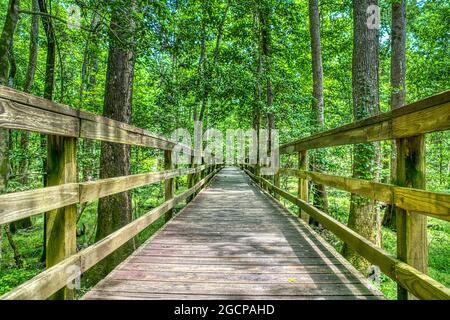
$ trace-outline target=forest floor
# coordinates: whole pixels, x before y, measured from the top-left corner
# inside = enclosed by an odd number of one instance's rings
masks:
[[[16,267],[13,254],[5,233],[3,231],[0,240],[0,295],[6,293],[44,270],[44,265],[41,261],[43,237],[43,214],[33,217],[33,226],[26,230],[21,230],[13,236],[19,250],[24,263],[24,267],[20,269]],[[429,275],[446,286],[450,286],[450,224],[440,220],[428,218],[429,265]],[[163,192],[162,186],[153,186],[137,189],[137,192],[133,192],[134,218],[140,216],[163,202],[162,196]],[[78,251],[94,243],[95,235],[95,226],[97,202],[93,202],[87,206],[77,225],[77,241]],[[349,195],[343,192],[333,190],[328,192],[329,200],[330,214],[339,221],[346,223],[349,205]],[[384,249],[395,256],[396,248],[396,233],[388,228],[382,228],[382,244]],[[388,299],[396,299],[396,283],[386,276],[382,274],[380,288]],[[163,225],[165,219],[161,218],[137,236],[140,244],[147,239]],[[322,230],[320,234],[338,250],[342,248],[342,242],[328,231]],[[90,287],[82,281],[78,296],[82,296]],[[187,189],[184,185],[180,185],[177,195]],[[296,208],[286,203],[289,209],[296,213]],[[295,186],[289,189],[294,193]],[[183,204],[175,210],[180,210]]]

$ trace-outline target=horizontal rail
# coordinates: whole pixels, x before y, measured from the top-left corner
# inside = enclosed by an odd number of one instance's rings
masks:
[[[168,211],[203,187],[221,168],[219,167],[188,190],[170,200],[169,200],[130,223],[109,235],[93,245],[67,258],[11,291],[0,297],[3,300],[41,300],[47,298],[74,280],[77,275],[68,272],[68,270],[73,270],[73,266],[77,266],[82,274],[127,242],[137,235]]]
[[[450,300],[450,290],[432,278],[396,258],[374,244],[343,224],[308,203],[277,187],[267,180],[256,176],[248,170],[244,169],[247,174],[254,180],[269,187],[274,192],[299,207],[346,243],[362,256],[372,263],[378,266],[381,270],[384,273],[418,298],[428,300],[439,299],[446,300]]]
[[[24,130],[53,135],[90,139],[132,145],[156,148],[164,150],[173,150],[176,145],[180,146],[187,153],[192,155],[192,148],[170,140],[160,135],[152,133],[140,128],[91,113],[71,108],[69,106],[57,103],[3,86],[0,86],[0,128]]]
[[[195,168],[187,168],[126,176],[81,183],[73,183],[21,192],[0,195],[0,225],[15,221],[38,214],[70,205],[87,202],[110,195],[118,193],[176,177],[200,172],[207,167],[203,165]]]
[[[291,142],[280,146],[280,154],[288,154],[310,149],[322,148],[350,144],[354,144],[409,137],[431,132],[446,130],[450,129],[450,90],[439,94],[394,110],[359,121],[334,129]]]
[[[399,187],[394,185],[379,183],[371,181],[308,171],[286,168],[281,168],[278,172],[282,175],[292,176],[313,181],[319,184],[325,185],[380,201],[389,204],[394,204],[400,208],[436,218],[443,220],[450,221],[450,194],[431,192],[418,189]]]

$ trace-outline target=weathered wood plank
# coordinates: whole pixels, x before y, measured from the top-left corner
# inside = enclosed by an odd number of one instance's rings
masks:
[[[253,284],[234,284],[231,286],[227,284],[213,283],[209,283],[207,286],[203,283],[164,283],[145,281],[115,280],[112,279],[105,284],[98,285],[96,289],[104,291],[119,291],[130,292],[161,293],[171,292],[177,294],[201,294],[205,295],[219,291],[223,295],[243,295],[250,296],[254,295],[263,296],[275,296],[279,295],[290,296],[314,296],[321,295],[326,296],[341,295],[374,295],[366,286],[359,284],[332,284],[324,283],[319,286],[309,283],[299,283],[269,284],[261,283],[257,285]]]
[[[308,171],[285,168],[281,168],[279,174],[297,177],[342,190],[353,193],[389,204],[394,204],[399,207],[407,210],[445,220],[450,222],[450,194],[434,192],[419,189],[407,188],[365,180],[338,176]]]
[[[319,274],[288,274],[266,273],[259,274],[249,273],[233,273],[229,274],[225,273],[203,272],[169,272],[165,271],[161,272],[149,272],[145,270],[135,270],[133,271],[120,269],[115,273],[114,280],[131,280],[142,279],[143,281],[176,282],[219,283],[228,283],[232,284],[236,283],[247,284],[272,283],[270,284],[289,283],[306,283],[311,284],[334,283],[338,284],[355,283],[360,283],[359,279],[351,274],[337,274],[333,273],[317,275]]]
[[[0,99],[0,128],[11,129],[18,129],[37,132],[47,134],[57,135],[61,136],[78,137],[79,133],[79,122],[78,118],[44,110],[39,109],[3,99]]]
[[[0,225],[15,221],[34,215],[66,206],[78,203],[79,199],[79,185],[76,183],[72,183],[53,187],[50,187],[27,191],[8,194],[0,195]]]
[[[80,203],[92,201],[99,198],[129,190],[151,184],[175,177],[188,174],[196,170],[197,172],[204,169],[206,167],[202,166],[195,169],[185,168],[160,172],[147,173],[99,180],[90,182],[80,183]]]
[[[3,86],[0,85],[0,98],[6,100],[29,106],[40,109],[74,117],[78,117],[79,111],[68,106],[36,96],[26,93],[18,91],[9,87]]]
[[[293,153],[304,150],[336,146],[340,145],[362,143],[393,139],[417,135],[435,131],[447,130],[450,129],[450,90],[439,94],[385,113],[356,122],[331,130],[285,144],[280,146],[280,154]]]
[[[244,294],[238,295],[239,294],[231,295],[223,295],[211,294],[207,295],[189,294],[185,295],[168,293],[158,294],[154,293],[130,292],[120,292],[122,291],[113,292],[97,290],[92,290],[89,294],[89,299],[104,300],[183,300],[266,300],[268,296],[258,296],[254,295],[250,296]],[[365,295],[343,296],[291,296],[279,295],[277,296],[270,296],[271,300],[315,300],[379,300],[379,297],[371,295],[363,296]]]

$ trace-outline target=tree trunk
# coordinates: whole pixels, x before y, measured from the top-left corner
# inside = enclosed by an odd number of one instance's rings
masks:
[[[313,120],[314,132],[319,132],[323,130],[324,124],[324,98],[323,75],[322,57],[321,50],[320,25],[320,18],[319,13],[318,0],[309,0],[309,14],[311,46],[313,81],[313,112],[314,118]],[[328,213],[328,199],[325,186],[320,184],[312,184],[313,196],[313,204],[321,210]],[[323,170],[322,166],[324,154],[321,149],[311,151],[310,162],[313,171],[322,172]],[[317,225],[317,222],[310,218],[310,222]]]
[[[19,19],[19,12],[20,0],[9,0],[8,9],[2,33],[0,39],[0,85],[7,85],[10,72],[10,55],[9,51],[12,45],[14,33]],[[0,129],[0,194],[6,191],[9,172],[9,130]]]
[[[126,123],[131,123],[133,77],[134,73],[134,42],[133,33],[135,29],[134,21],[130,18],[135,5],[128,5],[122,9],[127,8],[129,14],[125,15],[122,11],[114,11],[110,22],[110,42],[103,114],[106,117]],[[99,199],[96,239],[97,242],[132,221],[132,199],[130,191]],[[131,174],[130,165],[130,145],[103,142],[101,148],[100,179],[127,175]],[[108,273],[121,261],[134,250],[134,241],[132,239],[98,265],[96,276],[102,277]]]
[[[20,0],[10,0],[9,2],[5,21],[0,40],[0,85],[7,85],[11,76],[15,77],[15,63],[12,51],[14,33],[19,19]],[[5,129],[0,129],[0,194],[6,192],[9,175],[9,163],[10,141],[10,131]],[[13,250],[16,263],[18,267],[21,267],[21,259],[14,241],[11,235],[9,226],[5,226],[5,230],[7,235],[8,240]]]
[[[37,64],[38,42],[39,28],[39,15],[31,15],[31,20],[29,54],[28,64],[26,76],[24,84],[24,92],[30,93],[34,82],[34,78]],[[20,149],[22,150],[23,156],[19,162],[19,175],[21,176],[20,181],[23,186],[25,186],[29,183],[28,178],[29,156],[28,152],[29,144],[29,132],[25,131],[20,131]],[[30,228],[32,224],[31,217],[27,217],[11,224],[10,231],[13,233],[20,229]],[[32,0],[32,12],[39,12],[39,5],[37,0]]]
[[[379,87],[378,70],[379,30],[368,28],[366,11],[369,5],[378,4],[370,0],[354,0],[353,10],[354,28],[354,42],[352,64],[353,110],[355,121],[375,115],[379,112]],[[348,226],[369,240],[378,245],[380,244],[380,225],[379,216],[373,200],[364,198],[352,193],[348,222]],[[353,151],[353,165],[352,169],[354,178],[370,180],[374,179],[376,167],[376,149],[373,143],[355,145]],[[348,246],[344,244],[343,255],[363,273],[368,274],[371,263],[364,259]]]
[[[252,128],[256,133],[256,141],[253,141],[253,144],[256,145],[256,156],[256,161],[254,173],[257,177],[259,174],[259,161],[260,157],[259,152],[259,134],[261,123],[261,99],[262,93],[261,86],[262,64],[260,42],[259,20],[258,16],[258,12],[256,8],[255,9],[253,20],[253,29],[256,40],[254,46],[256,67],[255,74],[255,79],[254,98],[252,114]]]
[[[54,80],[56,44],[55,37],[52,20],[49,14],[47,7],[47,0],[38,0],[39,9],[42,14],[41,19],[44,29],[46,35],[47,43],[46,72],[45,73],[44,98],[49,100],[53,100],[54,84]],[[47,187],[47,157],[45,156],[42,161],[43,181],[43,185]],[[47,136],[41,133],[40,140],[41,147],[43,150],[47,150]],[[46,232],[47,218],[47,214],[45,214],[44,219],[44,244],[47,237]],[[41,260],[45,262],[46,253],[46,249],[44,245],[43,253]]]
[[[406,0],[400,0],[392,2],[391,41],[391,101],[390,99],[391,110],[397,109],[405,104],[406,96],[406,85],[405,81],[406,77]],[[387,227],[394,229],[396,229],[396,219],[395,210],[392,205],[387,205],[382,224]],[[396,184],[397,166],[397,153],[396,142],[392,140],[391,153],[391,167],[390,184]]]

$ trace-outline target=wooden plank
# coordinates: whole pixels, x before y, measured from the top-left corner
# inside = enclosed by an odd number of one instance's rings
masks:
[[[158,182],[178,176],[186,175],[194,169],[186,168],[181,169],[158,172],[139,174],[127,176],[104,179],[84,183],[80,183],[80,203],[88,202],[110,195],[133,189]],[[202,166],[195,169],[197,172],[205,168]]]
[[[301,179],[307,179],[318,183],[349,192],[353,193],[389,204],[394,204],[398,207],[417,213],[434,217],[443,220],[450,221],[450,194],[426,191],[426,190],[399,187],[394,185],[379,183],[372,181],[332,175],[302,170],[286,168],[281,168],[279,174],[298,177]]]
[[[358,234],[346,226],[304,201],[295,197],[283,190],[278,188],[273,188],[281,196],[299,206],[325,227],[332,232],[370,262],[380,267],[381,271],[396,281],[403,287],[420,299],[442,299],[446,300],[450,299],[450,290],[425,274],[411,267],[397,259]],[[252,173],[245,171],[250,175]]]
[[[107,256],[147,227],[175,205],[184,200],[194,192],[205,185],[207,182],[217,171],[215,171],[207,177],[199,182],[192,188],[154,209],[120,229],[93,245],[65,259],[36,276],[0,298],[4,300],[40,300],[45,299],[59,290],[72,280],[74,275],[71,273],[67,272],[68,268],[78,268],[80,272],[84,272],[103,259]]]
[[[136,128],[129,125],[105,118],[96,116],[94,121],[81,118],[81,122],[80,137],[83,138],[110,142],[123,144],[127,144],[145,147],[157,148],[164,150],[171,150],[175,147],[176,143],[160,136],[153,134],[142,129]],[[189,146],[184,148],[190,150]]]
[[[8,223],[48,211],[78,203],[79,199],[79,185],[75,183],[56,186],[8,194],[0,195],[0,225]]]
[[[360,283],[360,280],[351,274],[337,274],[333,273],[323,274],[294,274],[264,273],[260,274],[248,273],[233,273],[195,272],[169,272],[165,271],[159,272],[149,272],[145,270],[136,270],[132,271],[119,269],[114,275],[114,280],[127,280],[142,279],[142,281],[175,282],[179,283],[184,282],[217,283],[224,283],[235,284],[233,283],[250,284],[269,283],[273,284],[286,283],[306,283],[310,284],[314,283],[319,284],[326,283],[345,284],[349,283],[353,284]]]
[[[0,224],[8,223],[48,211],[74,204],[86,202],[95,200],[97,196],[104,196],[128,190],[151,183],[161,181],[168,176],[161,173],[152,173],[135,176],[130,176],[101,180],[85,183],[71,183],[27,191],[0,195]],[[184,175],[194,171],[194,169],[185,168],[177,170],[173,172],[174,176]],[[195,170],[200,171],[204,167],[199,167]]]
[[[160,294],[170,292],[177,294],[201,294],[205,295],[214,292],[219,292],[224,295],[243,295],[250,296],[254,295],[271,297],[279,295],[290,296],[297,296],[338,295],[342,296],[346,295],[350,296],[357,295],[374,295],[368,288],[361,284],[329,284],[325,283],[318,286],[314,284],[306,283],[296,283],[278,284],[276,285],[261,283],[257,285],[253,284],[234,284],[231,286],[227,284],[211,283],[206,286],[202,283],[164,283],[140,281],[135,281],[115,280],[111,279],[105,286],[101,284],[96,287],[98,290],[107,291],[143,292],[148,293],[158,293]]]
[[[45,99],[41,97],[35,96],[27,93],[21,92],[11,88],[4,86],[0,86],[0,98],[6,100],[13,102],[16,102],[22,105],[25,105],[40,109],[74,117],[78,117],[79,111],[68,106]]]
[[[162,263],[160,264],[133,262],[128,261],[120,267],[120,270],[159,272],[194,273],[198,272],[207,273],[216,273],[239,274],[248,272],[254,274],[325,274],[355,274],[344,268],[341,270],[335,270],[338,268],[333,268],[328,265],[302,265],[296,264],[292,265],[266,266],[255,266],[249,265],[244,267],[237,265],[185,265],[184,263],[176,264],[168,264]]]
[[[39,109],[3,99],[0,99],[0,128],[11,129],[18,129],[62,136],[74,137],[78,137],[79,133],[79,121],[77,118],[49,111]]]
[[[45,213],[45,244],[46,266],[48,268],[54,266],[68,257],[76,253],[76,224],[77,206],[73,204],[61,208],[49,211]],[[48,136],[47,145],[48,149],[47,164],[47,177],[46,181],[48,186],[59,185],[69,183],[75,183],[77,180],[76,147],[77,143],[75,138],[56,136]],[[74,287],[67,286],[50,297],[51,299],[60,300],[60,299],[71,300],[74,298]]]
[[[450,90],[425,99],[382,114],[378,115],[356,122],[331,130],[285,144],[280,146],[280,154],[287,154],[310,149],[329,147],[348,144],[352,144],[370,142],[393,139],[417,135],[435,131],[450,130]]]
[[[175,294],[168,292],[160,294],[156,293],[132,292],[116,291],[116,292],[97,290],[91,290],[83,299],[89,300],[91,299],[100,300],[179,300],[267,300],[268,296],[264,296],[240,294],[221,295],[213,293],[205,295],[193,294]],[[379,300],[381,297],[370,295],[364,295],[342,296],[335,295],[331,296],[329,295],[325,296],[321,295],[307,296],[297,296],[273,295],[269,297],[272,300],[321,300]]]
[[[401,138],[414,136],[431,132],[446,130],[450,129],[450,102],[448,102],[443,104],[397,117],[392,120],[392,138]]]

